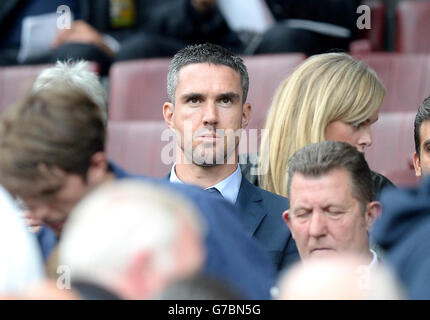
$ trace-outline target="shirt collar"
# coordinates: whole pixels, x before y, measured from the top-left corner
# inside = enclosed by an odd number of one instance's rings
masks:
[[[224,198],[234,204],[235,204],[237,199],[241,183],[242,177],[242,173],[238,164],[236,170],[230,175],[226,178],[214,185],[205,189],[213,188],[211,187],[216,188],[221,194]],[[183,183],[177,176],[175,171],[176,163],[172,167],[170,174],[170,183]]]
[[[376,266],[377,266],[378,261],[378,257],[376,253],[373,249],[370,249],[370,251],[372,254],[372,260],[368,266],[369,269],[374,268]]]

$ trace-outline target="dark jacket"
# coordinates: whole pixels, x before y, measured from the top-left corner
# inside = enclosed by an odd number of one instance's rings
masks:
[[[287,198],[275,194],[262,189],[252,184],[243,176],[235,206],[238,210],[238,218],[243,226],[246,234],[249,238],[257,240],[267,252],[277,270],[280,271],[289,267],[300,259],[296,245],[291,233],[282,217],[282,213],[289,208],[289,202]],[[170,174],[165,179],[169,180]]]
[[[430,178],[427,178],[418,188],[408,189],[402,189],[388,188],[382,192],[380,200],[382,201],[383,211],[382,215],[375,223],[371,235],[372,238],[384,252],[384,260],[388,265],[392,267],[404,285],[409,299],[430,299],[430,187]]]
[[[257,241],[252,240],[246,234],[239,220],[240,212],[230,203],[197,187],[183,184],[173,184],[163,179],[157,179],[133,176],[112,163],[110,167],[117,179],[132,178],[152,182],[181,193],[189,199],[196,205],[206,222],[207,230],[205,241],[205,247],[207,255],[204,271],[208,276],[217,277],[229,283],[242,295],[248,299],[270,299],[270,289],[275,285],[276,277],[276,271],[266,253]]]

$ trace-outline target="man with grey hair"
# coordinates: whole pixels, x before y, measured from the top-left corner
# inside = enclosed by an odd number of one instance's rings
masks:
[[[203,244],[204,234],[203,222],[193,204],[179,194],[159,185],[152,183],[126,179],[121,181],[107,183],[96,190],[87,197],[73,210],[65,227],[59,247],[59,255],[60,265],[69,268],[72,286],[86,299],[103,298],[98,296],[94,296],[94,292],[106,290],[124,299],[151,299],[171,282],[193,275],[201,269],[205,256]]]
[[[248,235],[262,244],[271,257],[274,264],[278,270],[298,260],[298,253],[290,232],[282,221],[282,212],[288,208],[287,199],[254,186],[243,177],[238,162],[238,148],[242,130],[247,126],[251,113],[251,104],[246,102],[249,83],[247,70],[241,58],[222,47],[209,43],[189,46],[179,51],[172,59],[167,78],[167,88],[169,101],[163,105],[163,114],[168,127],[174,131],[177,137],[176,160],[168,177],[172,183],[185,183],[194,184],[227,200],[235,205],[241,213],[239,217]]]
[[[373,223],[380,213],[381,207],[379,202],[373,200],[373,187],[370,170],[364,156],[354,147],[346,143],[333,141],[326,141],[321,143],[307,145],[295,153],[290,160],[288,172],[289,176],[288,193],[290,197],[290,209],[285,211],[283,215],[285,222],[289,227],[296,242],[301,259],[344,253],[352,253],[363,257],[372,266],[377,264],[378,259],[374,250],[370,249],[368,233]]]
[[[75,62],[71,60],[68,61],[59,61],[52,67],[45,69],[39,74],[34,83],[32,90],[36,92],[42,89],[51,88],[55,88],[76,89],[81,90],[91,98],[93,102],[97,105],[102,113],[105,123],[108,119],[107,94],[99,80],[97,74],[89,70],[90,66],[88,62],[83,60]]]

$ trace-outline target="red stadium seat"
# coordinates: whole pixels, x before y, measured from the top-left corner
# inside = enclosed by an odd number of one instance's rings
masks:
[[[173,132],[168,129],[164,121],[110,121],[108,125],[107,154],[110,160],[115,162],[131,173],[157,177],[162,177],[168,173],[174,162],[175,148],[176,144],[173,138]],[[162,160],[162,153],[164,149],[163,158],[164,164]],[[162,141],[162,137],[167,140]]]
[[[267,112],[271,104],[272,99],[279,85],[293,70],[298,65],[305,60],[306,56],[302,54],[275,54],[271,55],[260,55],[243,57],[248,70],[250,85],[249,84],[248,100],[251,104],[252,108],[252,113],[250,122],[248,126],[249,129],[259,129],[263,128]]]
[[[372,146],[366,151],[366,158],[371,169],[384,175],[388,178],[395,184],[399,186],[406,185],[414,185],[417,181],[413,167],[414,140],[413,136],[414,132],[413,126],[416,112],[391,112],[389,113],[380,113],[379,119],[372,128],[373,142]]]
[[[18,99],[22,97],[29,92],[35,79],[36,79],[40,72],[47,68],[54,66],[50,64],[46,64],[44,65],[11,66],[9,67],[0,67],[0,114],[8,107]],[[89,71],[98,72],[98,65],[95,63],[89,63]]]
[[[418,54],[373,53],[375,54],[356,56],[354,57],[361,59],[367,64],[374,69],[384,84],[387,90],[386,95],[381,107],[381,112],[404,111],[416,111],[418,107],[426,97],[430,95],[430,55]]]
[[[430,11],[430,1],[402,1],[397,5],[396,16],[396,51],[400,53],[430,53],[430,25],[429,21]]]
[[[31,88],[34,81],[40,72],[44,69],[52,65],[35,65],[33,66],[23,66],[1,67],[0,70],[0,114],[8,107],[18,99],[28,93]]]
[[[145,59],[116,63],[111,67],[110,74],[110,92],[109,113],[110,120],[120,121],[129,120],[163,120],[162,109],[163,103],[167,101],[167,73],[170,62],[169,58],[158,58],[156,59]]]
[[[110,76],[110,120],[118,121],[131,120],[162,120],[162,104],[167,101],[166,82],[170,59],[146,59],[117,63],[112,66]],[[271,99],[278,85],[296,65],[303,61],[305,56],[301,54],[282,54],[278,55],[262,55],[243,58],[248,68],[250,80],[250,87],[248,99],[253,106],[253,119],[249,125],[253,128],[262,127],[266,112],[270,105]]]
[[[371,10],[371,29],[366,29],[360,30],[358,36],[358,40],[353,41],[350,45],[350,50],[351,54],[361,53],[365,52],[376,51],[384,51],[384,39],[386,12],[386,8],[384,2],[380,0],[370,0],[363,3],[364,5],[368,5]]]

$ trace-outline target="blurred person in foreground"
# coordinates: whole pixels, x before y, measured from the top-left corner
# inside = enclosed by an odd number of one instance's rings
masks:
[[[0,295],[6,298],[21,294],[28,286],[37,285],[44,280],[44,275],[42,259],[33,234],[28,231],[25,226],[25,222],[20,217],[18,208],[15,205],[14,201],[7,191],[0,186]]]
[[[430,299],[430,248],[429,244],[430,238],[430,177],[424,177],[421,181],[419,186],[414,188],[390,189],[383,192],[380,200],[384,208],[384,213],[380,219],[376,222],[371,234],[376,243],[384,250],[384,261],[392,267],[405,287],[406,294],[409,299]]]
[[[81,90],[88,95],[99,108],[103,117],[105,123],[107,123],[108,116],[107,103],[107,95],[96,73],[89,70],[89,63],[83,60],[78,62],[68,61],[57,61],[55,66],[44,69],[38,76],[33,84],[32,91],[36,93],[44,89]],[[44,260],[48,259],[57,241],[55,233],[47,226],[42,224],[41,220],[35,219],[33,215],[24,209],[28,224],[32,227],[32,230],[36,233],[39,244],[41,248]]]
[[[72,287],[85,299],[103,298],[105,296],[95,294],[95,289],[104,290],[125,299],[149,299],[166,287],[168,283],[191,275],[199,271],[205,258],[203,244],[204,230],[200,216],[192,204],[183,197],[165,188],[135,180],[122,181],[105,184],[89,195],[73,210],[66,224],[59,247],[59,264],[70,268]]]
[[[370,273],[363,271],[367,262],[363,257],[351,254],[326,257],[318,259],[310,259],[304,263],[299,263],[287,271],[281,278],[279,282],[280,293],[278,298],[281,300],[395,300],[404,299],[403,291],[399,283],[392,272],[386,266],[381,265],[374,269]]]

